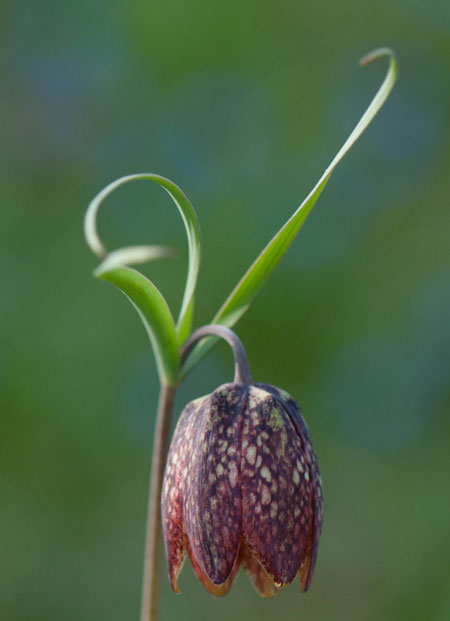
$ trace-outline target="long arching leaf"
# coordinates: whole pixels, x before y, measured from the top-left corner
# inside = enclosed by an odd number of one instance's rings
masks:
[[[389,58],[389,67],[385,79],[365,112],[345,142],[310,193],[291,217],[267,245],[235,287],[214,318],[212,322],[231,327],[242,317],[263,287],[291,244],[323,190],[332,173],[338,164],[368,126],[386,101],[395,83],[397,75],[397,63],[393,52],[387,48],[379,48],[361,59],[360,64],[365,65],[385,56]],[[183,367],[183,374],[187,373],[206,353],[218,340],[212,338],[203,340],[194,350]]]

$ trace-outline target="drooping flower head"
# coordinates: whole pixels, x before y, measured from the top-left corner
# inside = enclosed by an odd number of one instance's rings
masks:
[[[308,430],[297,403],[289,394],[272,386],[251,382],[248,368],[237,358],[235,382],[222,385],[211,394],[189,403],[180,415],[168,456],[162,491],[162,519],[170,579],[173,590],[178,591],[177,577],[187,554],[195,572],[206,588],[215,595],[223,595],[227,593],[240,566],[244,565],[259,593],[266,597],[273,596],[299,574],[300,590],[306,592],[312,579],[321,529],[323,499],[321,481],[315,453]],[[200,338],[197,331],[190,341],[190,346]]]

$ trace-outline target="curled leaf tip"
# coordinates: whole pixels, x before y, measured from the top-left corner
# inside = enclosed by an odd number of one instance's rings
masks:
[[[386,47],[382,47],[374,50],[368,53],[362,57],[359,61],[359,66],[365,66],[381,58],[387,57],[391,59],[392,61],[396,62],[396,58],[395,54],[391,48]]]
[[[146,262],[163,258],[173,259],[177,252],[173,249],[168,247],[156,246],[138,246],[126,247],[115,250],[107,254],[105,258],[95,271],[94,274],[98,276],[108,271],[121,267],[145,263]]]

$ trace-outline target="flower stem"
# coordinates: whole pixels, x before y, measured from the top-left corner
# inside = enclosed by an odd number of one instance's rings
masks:
[[[180,355],[181,363],[183,363],[198,341],[206,337],[215,336],[226,340],[232,349],[235,363],[235,370],[234,383],[252,384],[252,381],[247,358],[243,344],[235,333],[225,326],[214,324],[210,324],[202,327],[195,331],[184,344],[181,350]]]
[[[147,523],[143,581],[142,590],[141,621],[156,621],[157,615],[159,588],[159,567],[161,532],[160,499],[166,458],[169,443],[170,427],[177,386],[161,384],[154,438],[152,464]]]

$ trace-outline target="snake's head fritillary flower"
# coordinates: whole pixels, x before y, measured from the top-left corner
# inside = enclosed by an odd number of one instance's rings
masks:
[[[222,385],[211,394],[191,402],[185,407],[179,419],[169,451],[162,491],[162,518],[170,581],[174,591],[178,591],[177,578],[187,553],[196,574],[208,591],[216,595],[223,595],[228,592],[240,566],[244,566],[258,592],[265,597],[273,596],[298,575],[302,593],[308,589],[313,575],[322,523],[323,494],[317,459],[308,430],[297,402],[285,392],[269,385],[237,382]]]

